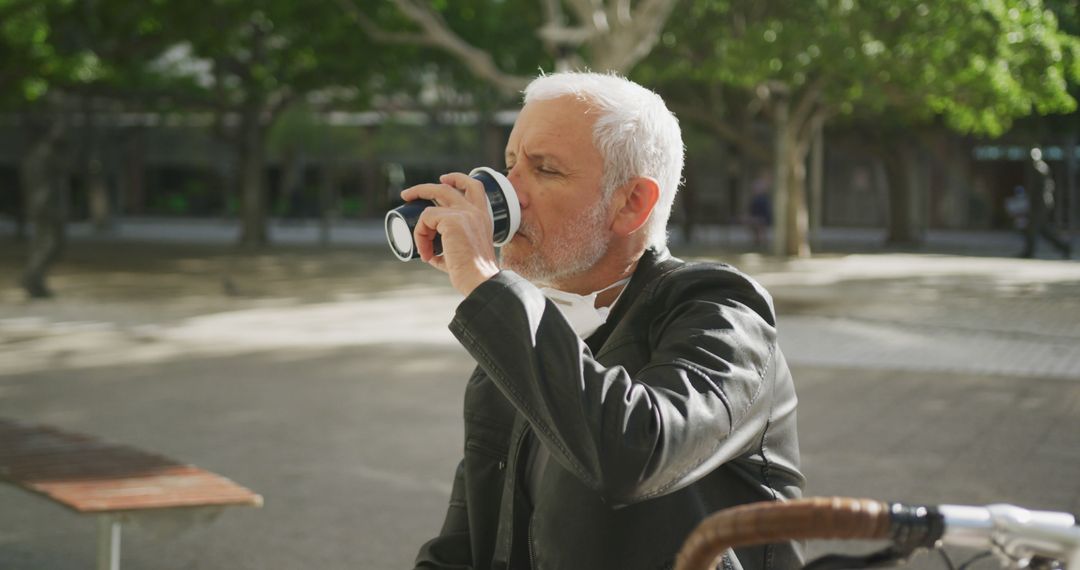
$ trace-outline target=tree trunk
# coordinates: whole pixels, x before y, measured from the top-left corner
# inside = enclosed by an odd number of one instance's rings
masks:
[[[97,233],[107,233],[112,227],[111,202],[103,165],[97,150],[91,150],[92,156],[87,163],[86,176],[90,215],[93,226]]]
[[[20,182],[16,190],[18,197],[15,213],[15,221],[16,225],[15,232],[15,239],[16,243],[25,243],[28,239],[28,230],[30,214],[29,207],[30,202],[28,192],[29,187],[24,183]]]
[[[1074,231],[1080,228],[1080,184],[1078,184],[1078,168],[1076,152],[1078,148],[1076,135],[1068,135],[1065,146],[1066,154],[1066,182],[1064,190],[1065,204],[1061,209],[1069,214],[1067,223],[1061,227]]]
[[[107,233],[111,225],[111,199],[102,157],[102,151],[105,136],[99,113],[93,97],[82,97],[81,104],[84,120],[79,153],[90,220],[95,232],[99,234]]]
[[[303,192],[304,188],[304,175],[307,163],[303,153],[294,148],[289,148],[283,154],[281,159],[280,198],[286,205],[285,218],[301,218],[305,214],[303,206],[304,200]]]
[[[336,164],[332,162],[324,162],[321,174],[321,181],[319,193],[320,211],[319,242],[321,246],[326,247],[331,244],[333,223],[338,216],[338,207],[340,203],[338,196],[338,169]]]
[[[146,131],[141,128],[137,128],[125,145],[126,149],[123,170],[125,195],[123,199],[125,215],[144,215],[146,202],[145,197],[145,143]]]
[[[787,176],[788,192],[787,209],[785,217],[786,232],[785,255],[799,257],[808,257],[810,253],[808,228],[809,224],[807,205],[807,183],[806,154],[798,150],[799,144],[789,146],[786,162],[790,171]]]
[[[772,251],[775,256],[784,257],[788,256],[787,245],[787,233],[789,229],[787,217],[790,187],[787,180],[791,169],[788,167],[789,149],[795,141],[790,141],[788,123],[789,105],[787,101],[781,101],[775,105],[774,114],[774,134],[775,143],[773,160],[774,164],[774,178],[772,202],[773,221],[772,226]]]
[[[52,293],[47,284],[48,271],[61,255],[64,243],[64,200],[62,194],[66,189],[67,182],[65,169],[56,167],[55,146],[67,127],[59,120],[54,120],[46,132],[32,144],[20,164],[20,176],[24,194],[27,199],[27,218],[32,227],[26,264],[20,283],[31,298],[51,298]]]
[[[749,210],[752,199],[752,189],[758,178],[762,176],[762,164],[741,145],[728,145],[725,175],[735,197],[733,211],[726,222],[737,225],[745,223],[749,218]],[[747,138],[754,136],[750,120],[744,120],[741,124]],[[756,250],[765,244],[754,243],[751,235],[751,242]]]
[[[820,248],[821,240],[821,231],[823,219],[824,150],[824,131],[822,127],[814,135],[811,149],[810,192],[811,201],[810,210],[810,240],[812,248]]]
[[[253,106],[242,111],[239,138],[238,166],[240,183],[241,232],[240,241],[242,246],[261,247],[268,243],[266,198],[264,184],[264,138],[265,130],[260,123],[261,109]]]
[[[918,182],[913,166],[915,162],[912,150],[905,145],[898,145],[881,155],[888,179],[888,217],[886,243],[890,245],[912,246],[921,243],[921,233],[918,228],[918,218],[915,214],[918,206],[915,192]]]
[[[775,110],[775,126],[777,134],[773,214],[773,253],[782,257],[794,256],[805,257],[810,255],[808,236],[809,222],[807,207],[807,175],[806,162],[810,144],[808,138],[813,136],[813,129],[800,129],[801,125],[789,121],[787,104],[778,104]],[[798,137],[801,130],[806,141]]]
[[[213,165],[213,170],[214,181],[217,186],[221,202],[220,216],[224,219],[230,219],[237,212],[238,204],[238,198],[236,189],[237,177],[236,159],[239,153],[218,153]]]

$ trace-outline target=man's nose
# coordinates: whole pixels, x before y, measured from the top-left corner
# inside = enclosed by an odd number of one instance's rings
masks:
[[[515,166],[515,168],[510,169],[506,177],[511,183],[514,188],[521,208],[526,209],[530,200],[530,194],[527,187],[528,185],[524,177],[520,175],[519,167]]]

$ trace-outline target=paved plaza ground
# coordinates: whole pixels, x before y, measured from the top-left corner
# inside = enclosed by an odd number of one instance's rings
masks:
[[[48,302],[27,302],[11,284],[21,256],[9,239],[0,249],[0,417],[50,424],[153,450],[223,474],[265,495],[263,509],[233,509],[211,524],[170,539],[136,530],[124,535],[124,567],[158,569],[407,568],[418,545],[438,529],[444,511],[452,473],[462,451],[460,396],[471,362],[445,328],[458,297],[439,273],[417,263],[402,264],[377,244],[321,248],[292,244],[257,253],[243,253],[208,240],[203,244],[76,239],[51,281],[59,296]],[[676,254],[728,260],[762,281],[775,295],[784,349],[793,367],[800,399],[800,436],[809,495],[847,495],[919,502],[975,503],[1010,502],[1034,508],[1080,511],[1080,262],[910,253],[853,253],[786,262],[707,247],[676,247]],[[0,486],[0,569],[64,569],[89,568],[94,560],[94,523],[11,487]],[[942,567],[922,558],[916,567]]]

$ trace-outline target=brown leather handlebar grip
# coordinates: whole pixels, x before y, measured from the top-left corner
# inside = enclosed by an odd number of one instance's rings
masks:
[[[676,559],[675,570],[712,570],[728,548],[779,542],[789,540],[824,539],[880,539],[889,537],[891,522],[888,504],[875,500],[834,497],[830,498],[809,498],[783,502],[763,502],[746,504],[716,512],[701,522],[686,540]]]

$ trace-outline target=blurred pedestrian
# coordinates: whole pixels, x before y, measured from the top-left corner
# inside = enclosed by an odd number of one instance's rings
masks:
[[[1015,186],[1013,194],[1005,202],[1005,207],[1006,211],[1012,220],[1014,226],[1021,234],[1026,239],[1028,225],[1028,219],[1030,211],[1028,195],[1024,186]]]
[[[772,222],[772,210],[770,194],[771,181],[769,177],[763,176],[753,181],[751,198],[748,207],[748,215],[746,221],[755,248],[759,248],[765,245],[767,232]]]
[[[1071,245],[1057,230],[1053,225],[1052,214],[1054,206],[1054,198],[1055,184],[1048,165],[1042,158],[1041,148],[1034,148],[1030,151],[1032,175],[1032,191],[1026,194],[1028,206],[1027,210],[1024,248],[1019,257],[1030,258],[1035,257],[1039,237],[1043,238],[1059,251],[1065,259],[1071,258]]]

